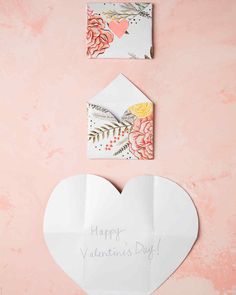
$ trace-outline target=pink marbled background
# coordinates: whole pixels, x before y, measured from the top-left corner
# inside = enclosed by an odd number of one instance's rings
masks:
[[[87,172],[105,176],[122,189],[128,179],[138,174],[150,173],[168,177],[176,181],[189,191],[198,209],[201,225],[200,237],[190,255],[178,270],[155,294],[160,295],[236,295],[236,195],[236,132],[236,0],[155,0],[155,59],[151,61],[113,60],[89,60],[85,57],[84,38],[85,16],[85,0],[0,0],[0,137],[0,285],[1,295],[78,295],[84,294],[59,268],[53,261],[46,248],[42,233],[42,225],[44,210],[51,191],[58,181],[70,175]],[[91,161],[86,158],[86,101],[120,72],[124,73],[158,105],[156,131],[156,157],[154,161]]]

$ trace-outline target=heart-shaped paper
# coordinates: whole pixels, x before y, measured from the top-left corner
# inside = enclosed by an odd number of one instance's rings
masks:
[[[125,19],[118,21],[114,20],[109,23],[109,27],[114,34],[119,38],[121,38],[126,32],[128,28],[129,24],[129,22]]]
[[[64,180],[55,188],[50,198],[46,209],[44,221],[44,236],[50,252],[57,264],[77,283],[90,295],[148,295],[157,288],[171,275],[187,256],[197,237],[198,231],[198,219],[196,210],[187,192],[175,183],[165,178],[154,176],[140,176],[130,180],[121,193],[106,179],[93,175],[78,175]]]

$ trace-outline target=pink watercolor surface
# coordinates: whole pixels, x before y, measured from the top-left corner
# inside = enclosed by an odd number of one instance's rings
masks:
[[[189,191],[198,209],[201,225],[199,239],[188,257],[171,278],[156,291],[154,295],[236,295],[236,131],[236,0],[164,0],[154,1],[154,28],[155,58],[151,60],[88,60],[85,54],[85,29],[86,17],[84,0],[0,0],[0,119],[0,176],[0,295],[82,295],[86,294],[54,263],[47,249],[43,238],[42,225],[45,207],[53,187],[63,178],[79,173],[92,173],[106,177],[121,189],[131,177],[147,173],[171,178]],[[134,161],[88,160],[86,156],[87,133],[86,116],[86,102],[121,72],[126,75],[151,99],[156,103],[155,161]]]

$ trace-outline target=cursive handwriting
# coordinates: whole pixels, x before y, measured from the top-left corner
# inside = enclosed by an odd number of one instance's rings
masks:
[[[91,249],[87,248],[84,249],[80,248],[81,255],[82,255],[84,259],[87,258],[93,258],[98,257],[96,258],[113,257],[121,257],[128,256],[126,257],[133,256],[142,255],[146,255],[149,260],[153,259],[155,255],[159,255],[159,248],[161,239],[160,238],[157,242],[157,243],[145,245],[145,244],[139,241],[136,241],[133,247],[128,247],[126,242],[125,246],[117,248],[117,247],[108,248],[104,249],[100,249],[97,247]]]
[[[98,238],[104,238],[106,240],[111,240],[116,239],[114,240],[119,241],[120,239],[121,233],[125,231],[124,229],[120,229],[119,227],[115,228],[106,229],[100,228],[97,226],[91,226],[90,231],[91,236],[96,236]]]

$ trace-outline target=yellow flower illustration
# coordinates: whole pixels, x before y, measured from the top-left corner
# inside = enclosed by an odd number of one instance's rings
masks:
[[[136,104],[128,108],[130,112],[139,118],[144,118],[152,114],[153,108],[153,107],[152,103],[138,103],[140,104]]]

